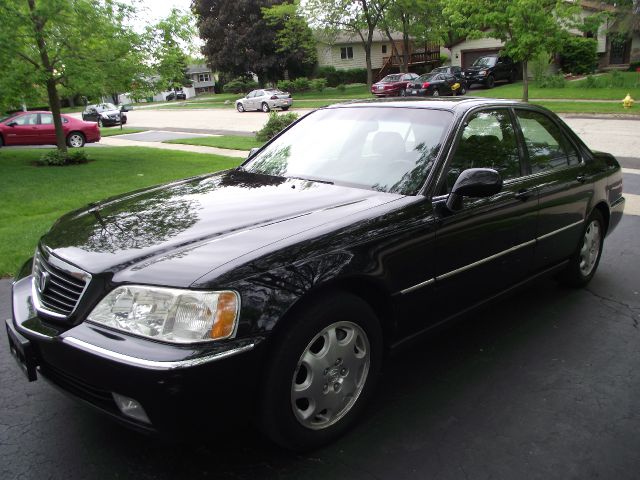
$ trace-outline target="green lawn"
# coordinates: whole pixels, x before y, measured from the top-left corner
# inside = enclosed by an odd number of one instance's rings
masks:
[[[101,137],[106,137],[120,135],[138,133],[146,131],[145,129],[128,127],[124,127],[121,129],[118,127],[102,127],[100,129]]]
[[[87,164],[67,167],[34,167],[33,162],[38,159],[44,150],[40,149],[13,150],[9,149],[0,149],[0,189],[3,207],[0,211],[0,277],[13,275],[19,267],[32,253],[39,238],[59,216],[66,212],[92,202],[117,194],[181,178],[233,167],[239,164],[241,160],[222,156],[138,147],[104,147],[86,149],[93,161]]]
[[[248,151],[250,149],[262,146],[264,142],[259,142],[252,136],[243,136],[228,135],[224,136],[204,136],[163,141],[163,143],[181,144],[205,146],[221,148],[225,149],[244,150]]]

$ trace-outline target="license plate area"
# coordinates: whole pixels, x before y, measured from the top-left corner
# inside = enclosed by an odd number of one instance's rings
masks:
[[[12,324],[11,320],[6,320],[6,327],[10,350],[10,352],[27,378],[30,382],[37,380],[37,362],[33,347],[30,341],[17,332]]]

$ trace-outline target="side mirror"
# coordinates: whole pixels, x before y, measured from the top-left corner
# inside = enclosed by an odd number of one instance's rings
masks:
[[[249,152],[249,154],[247,158],[248,159],[254,156],[260,148],[258,147],[253,147]]]
[[[481,168],[472,168],[463,171],[458,177],[446,202],[447,208],[451,211],[461,210],[463,197],[467,196],[472,197],[489,197],[501,191],[503,183],[500,175],[495,169]]]
[[[9,123],[8,122],[7,126],[12,127],[18,126],[16,125],[18,124],[14,121],[13,121]]]

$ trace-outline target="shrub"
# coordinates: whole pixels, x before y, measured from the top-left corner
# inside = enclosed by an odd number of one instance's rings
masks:
[[[340,84],[336,86],[337,91],[338,91],[342,93],[346,91],[346,86],[344,84]]]
[[[634,61],[636,62],[632,62],[628,65],[630,65],[628,71],[635,72],[636,70],[640,68],[640,61]]]
[[[560,74],[552,75],[546,74],[539,80],[538,85],[541,88],[564,88],[566,85],[566,81],[564,77]]]
[[[44,153],[37,162],[38,165],[43,166],[63,166],[88,163],[89,159],[88,155],[84,149],[69,150],[64,153],[57,149],[53,150],[49,150]]]
[[[317,73],[317,77],[327,79],[327,85],[334,88],[340,84],[359,83],[366,83],[367,77],[367,71],[363,68],[357,68],[341,70],[336,70],[334,66],[318,67]]]
[[[317,73],[317,77],[321,78],[325,78],[329,87],[334,87],[341,83],[340,76],[334,66],[325,66],[323,67],[319,67]]]
[[[295,92],[304,92],[309,90],[310,88],[310,82],[308,78],[304,77],[299,77],[301,78],[296,78],[293,82],[293,87],[294,85]]]
[[[223,93],[233,93],[235,94],[247,92],[254,89],[258,88],[258,84],[250,79],[239,77],[225,84],[223,88]]]
[[[317,78],[312,80],[311,81],[311,89],[318,92],[321,92],[326,88],[327,84],[327,80],[324,78]]]
[[[258,141],[265,142],[269,140],[292,123],[298,119],[298,115],[294,113],[290,113],[278,115],[276,112],[271,112],[268,120],[264,127],[256,133],[256,138]]]
[[[282,91],[285,92],[293,92],[295,88],[293,82],[289,80],[281,80],[277,82],[277,88]]]
[[[532,74],[534,81],[538,82],[542,82],[544,78],[549,75],[550,55],[546,53],[541,53],[534,57],[529,64],[531,68]]]
[[[441,66],[442,65],[446,64],[449,59],[449,57],[445,54],[441,54],[439,58],[440,62]]]
[[[582,74],[591,73],[595,71],[597,64],[597,40],[590,38],[586,38],[569,35],[565,37],[560,53],[562,69],[563,71],[575,74]]]
[[[586,88],[598,88],[598,83],[596,78],[592,75],[588,75],[582,85]]]
[[[624,77],[620,71],[615,70],[613,71],[612,71],[609,78],[611,87],[623,87],[625,86],[625,82]]]

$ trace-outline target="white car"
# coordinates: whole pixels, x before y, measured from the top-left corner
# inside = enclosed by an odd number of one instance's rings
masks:
[[[266,113],[267,112],[274,108],[279,108],[286,112],[292,105],[293,101],[289,92],[285,92],[275,89],[258,89],[250,92],[246,97],[236,100],[236,108],[239,112],[243,112],[251,110],[261,110]]]

